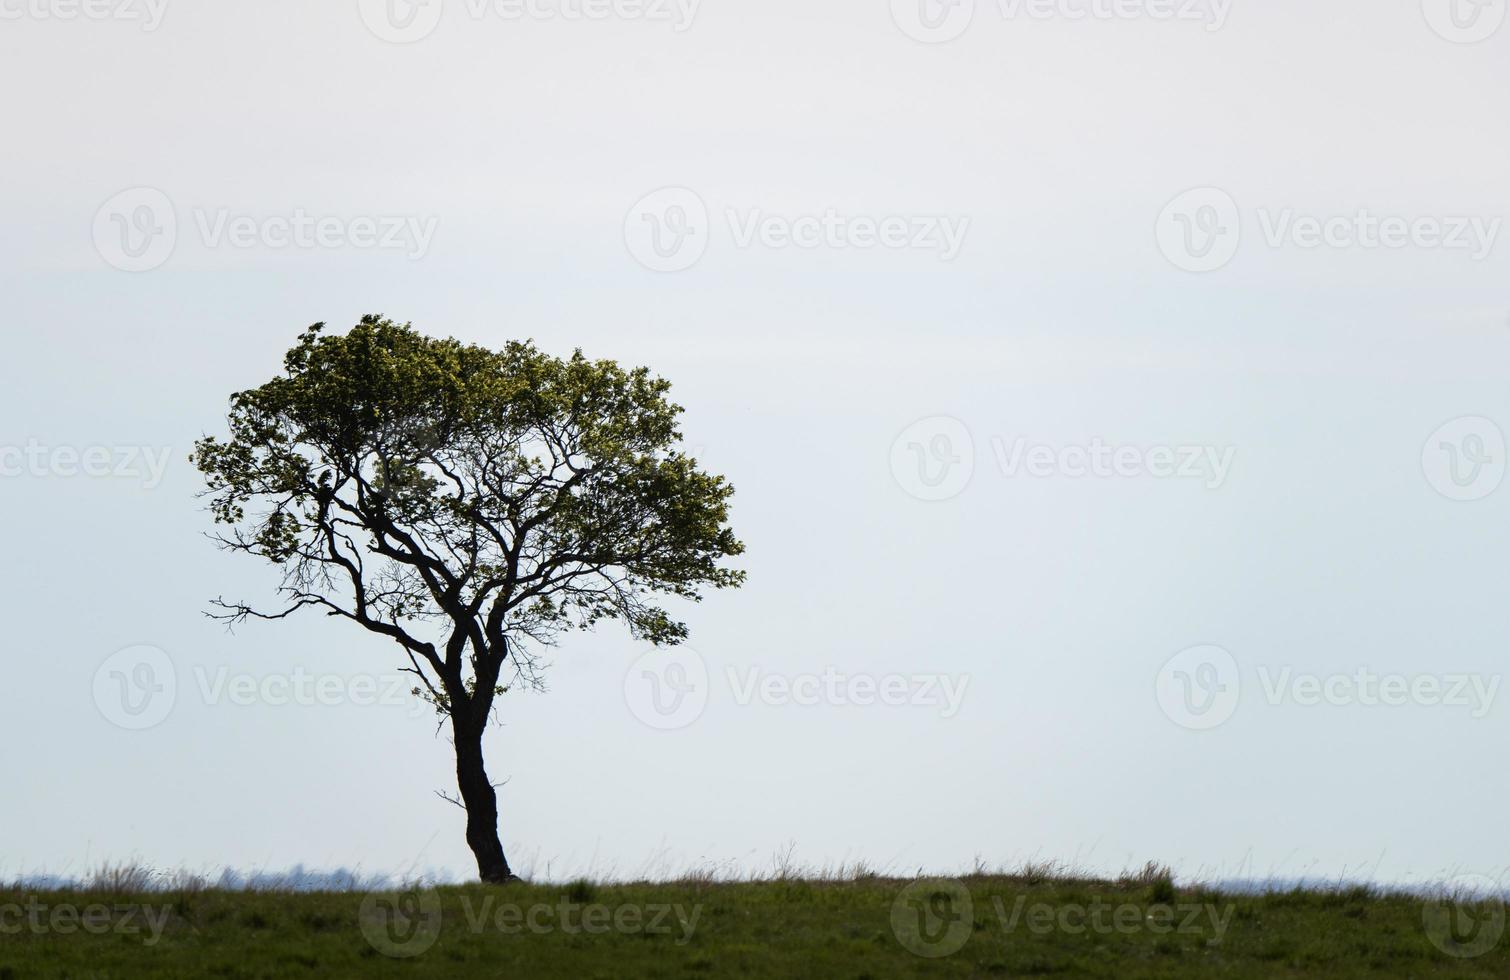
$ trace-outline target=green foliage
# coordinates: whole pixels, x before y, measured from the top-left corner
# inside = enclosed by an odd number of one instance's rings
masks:
[[[206,437],[191,456],[207,479],[209,504],[226,548],[264,558],[283,569],[283,608],[263,613],[241,603],[216,603],[226,619],[281,618],[306,607],[349,619],[402,645],[423,672],[426,694],[444,711],[463,703],[485,710],[502,687],[497,673],[508,658],[526,681],[536,682],[532,649],[554,642],[561,631],[621,619],[635,637],[659,644],[678,644],[688,632],[659,602],[658,595],[697,601],[703,589],[738,586],[744,574],[722,564],[744,550],[728,525],[731,486],[679,450],[678,406],[668,400],[669,383],[641,367],[628,371],[611,361],[552,357],[527,342],[510,342],[500,351],[422,335],[410,326],[369,315],[342,337],[326,334],[321,323],[309,328],[285,357],[283,375],[231,398],[228,438]]]

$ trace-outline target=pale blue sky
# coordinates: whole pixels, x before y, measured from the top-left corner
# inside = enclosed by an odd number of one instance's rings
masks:
[[[1502,872],[1506,781],[1494,765],[1510,731],[1510,704],[1333,705],[1264,696],[1275,673],[1498,678],[1510,636],[1503,612],[1510,487],[1464,503],[1439,494],[1422,463],[1434,430],[1465,416],[1510,429],[1510,241],[1478,259],[1464,249],[1270,246],[1263,227],[1280,216],[1510,217],[1510,24],[1476,45],[1436,34],[1418,3],[1235,3],[1220,31],[1181,21],[1011,20],[980,2],[968,31],[939,45],[909,38],[882,1],[704,0],[691,23],[475,18],[457,1],[428,38],[399,46],[369,32],[356,4],[168,2],[160,22],[0,20],[3,132],[0,269],[9,343],[0,370],[0,446],[172,450],[162,480],[63,474],[67,460],[2,478],[8,607],[0,872],[65,871],[124,857],[172,867],[470,868],[458,812],[431,793],[452,788],[450,746],[405,704],[240,704],[202,689],[218,675],[395,677],[397,649],[316,617],[226,632],[199,615],[212,597],[269,598],[272,572],[210,548],[187,454],[196,436],[220,430],[227,394],[268,379],[303,326],[378,312],[481,344],[516,338],[649,365],[675,382],[689,443],[732,482],[750,582],[687,613],[708,683],[706,709],[685,727],[658,731],[637,717],[625,681],[642,650],[612,628],[555,651],[549,694],[508,697],[489,746],[511,858],[535,873],[664,871],[707,860],[760,868],[789,840],[806,862],[862,860],[898,872],[1055,857],[1109,872],[1155,857],[1188,874],[1365,874],[1392,881]],[[1231,448],[1225,480],[1007,475],[992,452],[1019,439],[1038,445]],[[969,219],[961,250],[737,247],[735,229],[756,214],[786,222],[831,210],[850,218]],[[848,678],[941,675],[964,687],[959,706],[737,703],[751,670],[789,680],[832,668]],[[215,244],[216,220],[288,218],[434,221],[422,259],[380,248]],[[1242,243],[1224,268],[1190,274],[1159,251],[1160,213],[1181,191],[1219,187],[1238,207]],[[1229,651],[1241,669],[1241,700],[1226,723],[1196,732],[1161,710],[1161,668],[1181,650],[1206,643]],[[95,702],[95,671],[116,651],[144,644],[166,652],[178,676],[172,712],[143,732],[119,728]],[[705,255],[684,272],[650,272],[625,243],[636,203],[663,187],[690,188],[707,208]],[[973,478],[950,500],[918,501],[892,472],[897,434],[938,416],[960,421],[975,444]],[[151,271],[120,272],[93,228],[106,201],[133,187],[165,194],[179,226],[173,255]]]

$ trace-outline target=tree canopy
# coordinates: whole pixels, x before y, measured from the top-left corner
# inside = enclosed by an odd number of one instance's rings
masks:
[[[662,605],[663,596],[697,600],[701,589],[738,586],[745,575],[721,564],[744,550],[727,523],[733,487],[678,450],[680,407],[668,400],[669,383],[644,368],[625,370],[612,361],[548,356],[529,342],[509,342],[501,351],[423,335],[408,325],[369,315],[342,337],[312,325],[286,355],[283,376],[231,397],[228,439],[203,438],[194,451],[224,548],[265,558],[282,568],[281,605],[269,611],[217,600],[217,614],[230,620],[283,618],[305,608],[350,620],[403,646],[422,685],[415,689],[445,711],[484,722],[508,663],[517,678],[539,685],[537,652],[567,630],[621,619],[635,637],[657,644],[679,644],[688,632]]]

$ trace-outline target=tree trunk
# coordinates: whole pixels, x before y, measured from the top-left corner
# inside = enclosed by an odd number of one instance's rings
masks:
[[[506,859],[498,833],[498,815],[496,794],[485,770],[482,748],[483,726],[473,726],[453,716],[453,731],[456,753],[458,786],[467,816],[466,839],[477,861],[480,879],[486,883],[502,883],[517,880]]]

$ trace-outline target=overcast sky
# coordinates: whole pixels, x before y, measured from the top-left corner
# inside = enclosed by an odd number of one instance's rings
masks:
[[[650,366],[671,380],[698,458],[732,480],[749,584],[689,610],[690,646],[657,660],[610,626],[553,651],[548,694],[509,695],[488,746],[510,858],[534,875],[667,873],[703,861],[759,870],[789,841],[809,864],[860,860],[897,873],[1051,858],[1109,872],[1156,858],[1189,875],[1346,874],[1399,882],[1505,872],[1507,583],[1510,308],[1510,34],[1504,2],[1233,0],[840,0],[291,2],[0,0],[1,280],[7,346],[0,370],[6,679],[0,699],[0,873],[78,871],[108,858],[184,867],[472,870],[459,812],[433,793],[454,790],[451,747],[404,693],[397,647],[317,617],[227,631],[200,615],[212,598],[271,599],[273,570],[212,549],[187,452],[200,434],[222,432],[227,395],[270,379],[303,326],[379,313],[483,345],[519,338]]]

